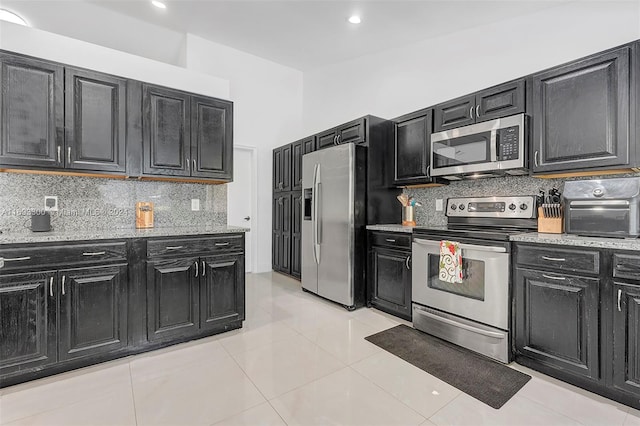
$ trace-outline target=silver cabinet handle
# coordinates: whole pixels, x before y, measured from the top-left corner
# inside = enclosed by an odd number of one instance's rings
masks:
[[[9,261],[24,261],[29,260],[32,258],[29,256],[25,256],[27,257],[11,258],[6,258],[2,259],[6,262]]]
[[[541,256],[541,258],[545,260],[552,261],[564,262],[567,259],[563,258],[554,258],[546,256]]]
[[[198,277],[199,275],[199,265],[198,261],[195,261],[195,269],[196,267],[195,273],[195,277]]]
[[[334,145],[337,145],[338,143],[338,137],[336,134],[334,137]]]
[[[622,290],[620,289],[618,289],[617,296],[617,307],[619,312],[621,312],[621,302]]]
[[[65,287],[66,275],[63,275],[62,280],[62,295],[65,295],[66,294]]]
[[[205,262],[203,259],[202,264],[202,275],[203,277],[207,275],[206,274]]]
[[[426,169],[426,176],[429,177],[430,177],[430,165],[428,165]]]
[[[396,242],[396,240],[394,239],[387,238],[386,241],[389,242]]]
[[[227,242],[222,242],[224,243],[216,243],[213,245],[218,246],[227,246],[231,243]]]
[[[341,136],[339,133],[337,136],[337,144],[341,144]]]
[[[534,154],[534,163],[535,167],[538,167],[539,163],[538,165],[538,158],[539,152],[536,150]]]
[[[165,249],[168,250],[178,250],[183,248],[183,246],[166,246]]]
[[[67,163],[70,164],[71,164],[71,149],[73,148],[69,147],[68,146],[67,153]]]
[[[469,110],[470,118],[472,119],[474,118],[474,114],[473,113],[474,107],[472,107],[474,106],[470,107],[470,112]]]
[[[52,276],[50,277],[49,286],[49,293],[52,298],[53,296],[53,285],[54,277]]]
[[[480,106],[481,105],[477,105],[476,108],[476,118],[479,118],[480,116],[479,110]]]
[[[59,144],[57,147],[57,162],[60,163],[61,163],[61,147]]]
[[[106,252],[105,251],[101,251],[99,252],[83,252],[83,256],[98,256],[106,254]]]
[[[566,280],[566,277],[557,277],[551,276],[544,274],[542,274],[543,277],[554,280],[558,280],[562,281]]]
[[[406,261],[405,261],[407,269],[410,269],[410,265],[411,255],[409,255],[406,259]]]
[[[196,166],[196,160],[194,159],[192,159],[193,169],[195,171],[197,167]]]

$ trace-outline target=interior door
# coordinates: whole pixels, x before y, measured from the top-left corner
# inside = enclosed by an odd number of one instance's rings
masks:
[[[254,222],[252,220],[254,207],[256,204],[256,198],[254,156],[254,151],[252,148],[234,147],[233,166],[235,170],[242,171],[241,173],[236,173],[234,177],[234,181],[227,184],[227,225],[232,226],[244,227],[250,229],[245,235],[246,240],[245,254],[246,272],[253,272],[253,257],[254,239],[255,233],[251,231]]]

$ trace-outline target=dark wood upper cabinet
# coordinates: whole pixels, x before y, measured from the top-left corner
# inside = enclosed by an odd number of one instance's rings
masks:
[[[272,160],[272,173],[273,193],[280,192],[282,187],[282,175],[283,171],[282,169],[283,165],[282,158],[282,147],[273,149]]]
[[[333,145],[337,145],[345,143],[352,143],[361,144],[367,142],[367,127],[366,118],[363,117],[336,127],[325,131],[316,135],[317,145],[317,150],[322,149]]]
[[[192,176],[211,178],[228,181],[232,181],[233,171],[233,103],[217,99],[193,96],[191,103],[191,138]]]
[[[315,136],[313,136],[306,139],[303,139],[303,154],[308,154],[306,153],[314,152],[316,149],[316,140]]]
[[[322,149],[331,146],[336,145],[337,141],[337,134],[334,128],[328,131],[321,133],[317,135],[317,149]]]
[[[56,294],[55,271],[6,275],[0,275],[0,375],[8,374],[17,371],[38,368],[57,361],[57,341]]]
[[[288,144],[280,147],[273,150],[273,192],[279,192],[290,191],[292,187],[292,144]]]
[[[631,143],[630,134],[630,59],[631,47],[623,47],[533,75],[533,139],[532,144],[533,172],[555,172],[582,169],[624,166],[629,164]]]
[[[93,171],[124,172],[126,167],[126,80],[94,72],[70,68],[65,68],[65,77],[66,96],[65,103],[65,149],[64,153],[66,168]]]
[[[0,92],[0,110],[2,126],[0,138],[0,166],[17,166],[40,167],[52,169],[65,167],[62,152],[64,145],[64,70],[62,66],[48,62],[4,53],[0,53],[0,77],[2,88]]]
[[[394,179],[393,184],[398,186],[415,184],[430,183],[432,179],[428,176],[430,137],[432,130],[432,110],[428,109],[407,115],[394,120],[394,151],[395,155],[394,168]]]
[[[523,78],[486,89],[467,96],[462,97],[434,106],[434,131],[438,132],[489,120],[525,112],[526,108],[526,80]]]
[[[303,145],[303,141],[301,140],[292,143],[291,146],[292,157],[291,170],[292,186],[292,190],[301,190],[302,186],[302,165]]]
[[[143,85],[143,153],[144,159],[143,172],[147,174],[155,174],[177,176],[190,176],[191,172],[190,151],[191,146],[190,137],[190,123],[188,118],[190,113],[190,97],[183,92],[146,85]]]
[[[60,326],[59,346],[60,361],[102,354],[125,348],[127,344],[127,265],[116,265],[60,270],[58,276],[61,282],[60,297]]]

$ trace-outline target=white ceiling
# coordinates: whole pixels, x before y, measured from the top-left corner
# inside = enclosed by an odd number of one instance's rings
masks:
[[[52,19],[51,7],[58,7],[57,15],[70,14],[64,26],[53,32],[69,31],[66,35],[77,36],[72,26],[83,25],[83,31],[100,32],[94,38],[106,45],[109,37],[130,37],[113,19],[102,22],[103,26],[110,22],[109,28],[101,28],[100,16],[96,16],[95,10],[103,10],[106,15],[126,15],[122,22],[132,23],[132,18],[181,33],[189,33],[304,71],[347,60],[351,58],[493,22],[497,24],[503,20],[555,6],[568,0],[529,1],[523,0],[502,0],[496,1],[474,0],[459,1],[455,0],[385,0],[353,1],[331,0],[166,0],[167,10],[161,10],[152,6],[149,0],[88,0],[89,5],[66,0],[0,0],[0,7],[7,5],[13,10],[28,9],[31,15],[41,14],[33,25],[49,31],[47,19]],[[362,16],[362,25],[348,24],[347,17],[355,13]],[[150,37],[146,30],[152,25],[141,25],[136,37]],[[416,51],[415,55],[430,55],[428,51]],[[87,41],[96,42],[87,36]]]

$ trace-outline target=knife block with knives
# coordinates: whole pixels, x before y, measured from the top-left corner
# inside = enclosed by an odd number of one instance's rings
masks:
[[[543,190],[539,196],[538,213],[538,233],[553,233],[560,234],[564,232],[563,207],[560,201],[560,192],[554,188],[548,192],[549,195],[545,197]]]

